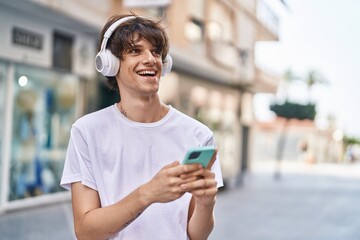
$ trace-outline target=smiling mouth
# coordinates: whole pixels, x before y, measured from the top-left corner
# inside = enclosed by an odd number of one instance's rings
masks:
[[[148,70],[144,70],[146,71],[140,71],[136,73],[139,75],[145,77],[152,77],[156,76],[156,71]]]

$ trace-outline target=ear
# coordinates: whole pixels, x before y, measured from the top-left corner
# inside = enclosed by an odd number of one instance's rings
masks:
[[[118,58],[114,55],[113,55],[109,49],[105,49],[104,51],[100,51],[96,56],[95,61],[95,65],[98,72],[105,76],[112,77],[116,75],[119,69],[120,62]]]

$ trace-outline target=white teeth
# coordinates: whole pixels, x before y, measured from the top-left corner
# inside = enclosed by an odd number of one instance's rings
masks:
[[[138,72],[138,74],[143,75],[154,75],[155,73],[155,71],[151,71],[145,70],[147,71],[142,71]]]

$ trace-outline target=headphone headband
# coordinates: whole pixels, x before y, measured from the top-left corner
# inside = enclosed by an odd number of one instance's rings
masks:
[[[107,42],[108,40],[111,36],[114,30],[123,23],[124,23],[132,19],[135,19],[135,16],[128,16],[123,18],[122,18],[116,21],[108,28],[104,34],[103,39],[101,46],[100,51],[103,51],[106,47]]]
[[[128,16],[120,19],[111,24],[104,34],[100,49],[95,58],[95,64],[96,70],[105,76],[112,77],[116,75],[118,71],[120,66],[120,62],[118,58],[112,54],[110,50],[106,48],[107,43],[112,34],[118,26],[119,26],[123,23],[136,18],[136,16]],[[166,74],[171,71],[172,64],[172,60],[170,56],[171,55],[167,55],[163,64],[162,76]]]

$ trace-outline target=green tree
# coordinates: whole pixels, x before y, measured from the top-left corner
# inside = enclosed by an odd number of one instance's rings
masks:
[[[287,119],[309,120],[314,120],[316,115],[316,108],[315,104],[311,103],[306,104],[302,104],[286,101],[285,103],[279,104],[274,104],[270,105],[270,110],[274,112],[278,117],[281,117]]]
[[[277,167],[274,176],[275,180],[276,179],[280,178],[280,169],[286,142],[287,136],[288,127],[290,123],[291,119],[305,120],[309,120],[314,121],[316,114],[316,108],[315,104],[307,103],[309,104],[304,105],[287,101],[285,103],[279,104],[275,103],[270,105],[270,110],[274,112],[277,116],[285,119],[279,138],[277,146],[276,153]]]
[[[318,72],[314,70],[309,71],[307,75],[303,80],[289,68],[285,72],[283,77],[287,85],[288,84],[292,84],[294,81],[301,80],[306,83],[308,87],[309,97],[307,104],[301,104],[289,101],[288,91],[286,94],[286,101],[283,103],[274,103],[270,105],[270,110],[274,112],[277,116],[285,119],[284,124],[280,133],[276,151],[277,168],[274,175],[275,179],[280,178],[280,168],[283,157],[284,150],[286,142],[287,136],[288,127],[291,119],[305,120],[309,120],[314,121],[316,114],[316,104],[311,102],[311,91],[314,85],[327,83],[324,77]]]

